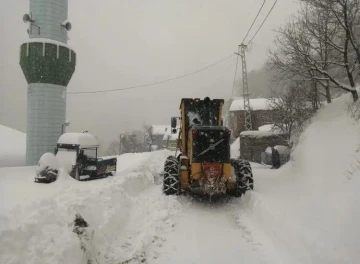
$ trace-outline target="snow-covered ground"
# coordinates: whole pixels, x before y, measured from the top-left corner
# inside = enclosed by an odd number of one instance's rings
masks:
[[[360,185],[359,125],[345,115],[349,96],[344,96],[318,113],[303,135],[299,146],[293,153],[293,160],[278,170],[271,170],[261,165],[252,163],[256,189],[239,199],[231,199],[215,203],[199,202],[187,196],[171,197],[163,195],[158,175],[162,169],[165,158],[173,152],[163,150],[149,153],[125,154],[118,158],[118,172],[114,177],[86,182],[77,182],[62,171],[58,180],[50,184],[39,184],[33,182],[36,167],[0,168],[0,223],[0,263],[10,264],[21,263],[81,263],[82,253],[77,236],[72,231],[72,223],[76,213],[80,213],[95,231],[94,242],[95,254],[100,264],[141,263],[312,263],[320,264],[335,263],[358,263],[360,256],[358,248],[360,233],[358,226],[360,215],[358,190]],[[237,148],[233,145],[233,157]]]
[[[0,140],[1,144],[0,149],[0,167],[4,167],[23,166],[25,165],[26,139],[26,134],[11,128],[1,125],[0,126]]]
[[[284,263],[358,263],[360,258],[359,244],[360,230],[358,224],[360,220],[360,196],[358,190],[360,186],[360,140],[359,125],[347,116],[346,110],[350,97],[346,95],[338,99],[321,110],[302,136],[300,144],[293,154],[293,161],[287,164],[278,171],[257,170],[256,191],[247,194],[242,200],[243,216],[249,219],[245,224],[256,224],[264,229],[263,230],[287,259]]]
[[[173,223],[170,216],[177,214],[181,207],[176,197],[164,197],[161,190],[161,186],[155,184],[164,160],[170,154],[164,150],[159,152],[121,155],[118,161],[118,172],[116,176],[92,181],[82,182],[75,181],[62,171],[58,180],[50,184],[44,184],[34,183],[35,167],[13,168],[0,168],[0,194],[2,202],[0,204],[0,263],[80,263],[82,255],[77,237],[72,231],[71,225],[76,213],[80,213],[95,231],[95,244],[101,253],[99,259],[106,263],[118,263],[146,251],[147,247],[162,234],[172,229]]]

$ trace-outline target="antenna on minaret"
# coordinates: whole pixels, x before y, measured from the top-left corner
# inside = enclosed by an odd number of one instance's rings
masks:
[[[247,46],[243,43],[242,44],[238,46],[238,53],[234,53],[240,56],[242,60],[242,70],[243,90],[244,109],[245,121],[245,130],[250,131],[248,130],[252,130],[252,124],[251,113],[249,93],[248,83],[247,74],[246,58],[245,54]]]

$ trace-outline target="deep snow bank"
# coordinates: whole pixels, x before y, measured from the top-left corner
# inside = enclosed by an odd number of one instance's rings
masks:
[[[292,155],[294,159],[279,170],[259,170],[255,176],[256,191],[247,193],[241,200],[245,206],[242,218],[247,218],[249,224],[253,222],[257,223],[265,229],[269,236],[274,238],[283,252],[287,252],[289,263],[357,263],[360,258],[359,244],[360,230],[358,224],[360,220],[360,193],[360,155],[359,151],[360,141],[360,126],[347,115],[347,107],[351,99],[346,94],[320,111],[303,134],[299,145]]]
[[[0,126],[0,140],[1,144],[0,149],[0,167],[25,166],[26,142],[26,134],[11,128],[1,125]]]
[[[115,176],[93,181],[81,182],[75,181],[62,170],[58,180],[51,184],[39,184],[33,182],[35,168],[31,167],[17,168],[1,168],[0,173],[5,176],[0,177],[0,200],[9,202],[0,204],[0,263],[38,263],[81,263],[82,254],[78,239],[72,231],[71,225],[76,213],[80,213],[95,231],[94,244],[98,251],[96,253],[100,264],[109,263],[117,263],[141,255],[146,255],[147,258],[154,257],[152,252],[147,252],[148,246],[156,241],[160,246],[163,242],[159,234],[169,231],[173,228],[172,216],[176,215],[181,208],[175,197],[165,197],[162,193],[161,186],[155,183],[165,159],[171,153],[167,151],[159,151],[150,153],[128,154],[121,155],[118,159],[118,172]]]

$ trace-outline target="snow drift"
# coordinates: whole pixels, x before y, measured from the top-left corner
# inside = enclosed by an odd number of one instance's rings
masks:
[[[0,263],[12,264],[19,263],[39,264],[46,263],[81,263],[82,253],[78,239],[72,231],[72,223],[77,213],[81,214],[95,232],[94,239],[95,248],[100,251],[95,253],[100,264],[111,263],[118,263],[144,255],[148,258],[152,257],[153,252],[147,252],[148,246],[156,241],[159,246],[164,241],[157,233],[165,233],[173,229],[173,222],[172,217],[178,213],[181,208],[175,197],[164,197],[160,185],[156,185],[157,179],[166,157],[171,154],[168,150],[149,153],[125,154],[118,157],[118,173],[114,176],[103,179],[85,182],[79,182],[71,178],[64,169],[60,169],[58,180],[49,185],[37,184],[33,182],[35,167],[11,168],[0,168],[0,199],[7,203],[0,203]]]
[[[357,263],[360,258],[359,245],[360,229],[357,225],[360,221],[360,197],[359,193],[360,185],[360,155],[359,150],[360,142],[359,125],[348,116],[346,109],[351,101],[349,95],[344,95],[333,103],[320,110],[300,139],[300,143],[293,153],[293,160],[284,166],[278,171],[274,170],[269,173],[264,170],[255,175],[256,191],[247,193],[242,199],[244,206],[244,211],[240,218],[246,218],[249,225],[256,223],[264,228],[269,237],[273,238],[278,247],[279,251],[288,255],[287,263]]]
[[[1,125],[0,126],[0,140],[1,144],[0,149],[0,167],[4,167],[23,166],[25,165],[26,147],[26,134],[11,128]]]

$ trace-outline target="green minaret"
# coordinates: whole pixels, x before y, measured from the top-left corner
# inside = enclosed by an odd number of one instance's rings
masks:
[[[27,91],[27,128],[26,161],[26,165],[36,165],[42,155],[47,152],[53,152],[58,139],[63,132],[66,119],[66,88],[75,70],[76,62],[76,54],[67,44],[67,31],[71,30],[71,25],[68,19],[68,0],[30,0],[30,13],[23,16],[23,21],[29,24],[28,32],[30,40],[21,45],[20,50],[20,64],[28,84]]]

